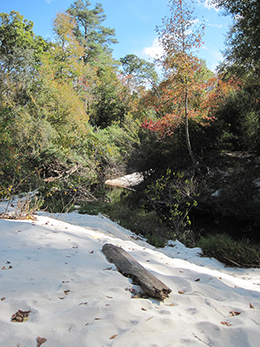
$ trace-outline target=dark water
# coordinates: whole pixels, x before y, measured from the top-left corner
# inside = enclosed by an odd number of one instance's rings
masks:
[[[259,224],[254,221],[246,220],[238,220],[237,218],[207,215],[202,216],[200,215],[193,215],[192,222],[193,230],[200,235],[205,237],[210,234],[227,234],[235,240],[247,239],[253,242],[260,243],[260,228]]]

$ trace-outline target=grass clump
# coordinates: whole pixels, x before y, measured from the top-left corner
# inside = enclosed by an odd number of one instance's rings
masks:
[[[260,267],[260,246],[252,244],[249,240],[236,240],[232,239],[229,235],[225,234],[218,234],[205,237],[201,237],[197,245],[202,249],[203,255],[209,257],[213,257],[216,259],[229,266],[242,267]]]
[[[49,212],[54,213],[65,213],[74,211],[75,207],[74,206],[76,193],[75,192],[72,188],[67,189],[63,189],[55,187],[52,187],[51,189],[44,191],[44,189],[42,189],[41,194],[43,194],[44,198],[44,203],[42,207],[44,209]]]
[[[10,219],[21,220],[30,219],[34,220],[35,218],[35,213],[42,207],[44,200],[40,198],[38,198],[35,194],[29,193],[25,194],[21,194],[18,196],[14,196],[8,197],[6,207],[4,211],[5,212],[0,213],[0,218],[3,219]],[[9,212],[9,207],[12,207],[13,211]]]

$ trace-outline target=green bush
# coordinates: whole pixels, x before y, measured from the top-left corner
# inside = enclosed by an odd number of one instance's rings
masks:
[[[237,241],[233,240],[229,235],[225,234],[217,234],[205,237],[201,237],[198,243],[198,245],[202,250],[204,256],[216,258],[216,259],[229,266],[244,267],[260,267],[260,245],[253,245],[253,243],[247,240],[243,240]]]
[[[171,228],[172,232],[171,238],[175,239],[176,238],[188,246],[194,246],[195,239],[191,227],[191,223],[189,215],[191,209],[197,205],[197,201],[198,195],[196,191],[197,189],[196,185],[192,179],[179,172],[175,173],[168,169],[165,174],[149,185],[145,191],[147,199],[146,208],[156,211],[159,218]]]
[[[43,197],[44,201],[42,208],[52,213],[63,213],[70,212],[74,210],[74,205],[76,200],[76,196],[77,190],[70,187],[65,188],[66,184],[61,184],[57,182],[51,184],[47,184],[40,189],[39,195]]]
[[[230,93],[225,103],[216,110],[215,116],[216,120],[213,125],[218,135],[217,142],[220,149],[229,150],[244,150],[253,152],[257,152],[260,147],[259,135],[260,127],[259,116],[260,112],[258,98],[259,90],[258,86],[256,87],[248,85],[237,92]]]

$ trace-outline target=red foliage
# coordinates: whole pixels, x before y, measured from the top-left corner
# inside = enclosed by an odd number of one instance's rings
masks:
[[[205,126],[209,125],[215,120],[214,111],[217,107],[223,104],[231,91],[237,91],[241,86],[241,82],[237,79],[233,78],[227,81],[224,80],[219,77],[212,77],[207,81],[202,83],[194,82],[194,85],[190,87],[189,118]],[[171,136],[184,120],[183,107],[183,96],[181,90],[178,96],[178,89],[168,80],[163,82],[162,82],[158,89],[159,97],[154,93],[148,93],[145,100],[146,105],[155,110],[156,113],[160,118],[154,122],[150,119],[141,124],[142,128],[158,133],[160,137]]]

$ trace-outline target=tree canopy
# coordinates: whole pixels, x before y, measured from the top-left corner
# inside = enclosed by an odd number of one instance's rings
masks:
[[[194,54],[194,50],[201,45],[204,25],[194,26],[195,21],[194,10],[189,3],[183,0],[170,0],[170,16],[163,18],[162,26],[157,27],[158,36],[164,51],[161,61],[164,68],[167,81],[162,89],[164,93],[163,99],[167,95],[171,95],[171,99],[175,106],[163,115],[162,120],[157,123],[157,125],[161,124],[165,131],[169,127],[169,135],[183,122],[185,123],[186,143],[191,158],[194,165],[198,164],[197,163],[191,147],[188,121],[190,117],[198,116],[199,111],[192,110],[189,99],[194,91],[200,92],[201,84],[200,78],[201,74],[201,68],[199,60]]]
[[[212,0],[213,3],[220,8],[224,9],[226,14],[232,15],[234,21],[229,31],[226,41],[226,45],[227,47],[224,53],[225,60],[223,66],[224,70],[226,68],[234,70],[238,73],[247,74],[256,73],[259,77],[260,67],[259,63],[260,59],[260,2],[255,0]]]
[[[151,85],[152,86],[158,82],[158,77],[157,73],[155,69],[155,64],[144,59],[142,59],[137,56],[133,54],[129,54],[124,57],[120,59],[120,61],[122,65],[123,74],[131,79],[132,78],[138,83],[147,83]]]
[[[41,177],[45,177],[48,163],[62,157],[63,162],[81,162],[88,169],[87,180],[103,182],[106,173],[116,171],[115,166],[126,168],[126,162],[132,170],[148,171],[152,168],[156,169],[164,164],[170,166],[179,155],[193,166],[202,161],[205,148],[227,148],[237,149],[246,148],[256,152],[259,146],[259,83],[257,78],[252,82],[239,79],[230,72],[226,80],[207,69],[206,62],[198,59],[196,51],[202,43],[204,22],[195,17],[192,2],[184,0],[169,0],[170,12],[156,29],[163,52],[161,59],[151,62],[130,53],[116,61],[113,56],[112,45],[116,41],[114,30],[103,25],[106,17],[101,4],[92,6],[88,0],[77,0],[64,12],[57,13],[53,21],[53,38],[47,41],[33,32],[33,23],[15,11],[0,14],[0,148],[4,158],[0,166],[0,173],[5,179],[5,185],[24,170],[31,170],[33,166],[42,169]],[[227,62],[232,67],[242,66],[249,74],[253,71],[256,77],[258,67],[257,56],[258,48],[246,58],[243,50],[239,51],[239,44],[234,41],[231,47],[235,53]],[[218,4],[234,14],[235,25],[243,27],[242,23],[251,10],[241,2],[219,0]],[[247,38],[256,40],[258,31],[256,23],[258,4],[251,2],[255,13],[250,20]],[[163,73],[158,77],[157,63]],[[245,105],[241,106],[242,99]]]
[[[69,8],[67,12],[76,20],[75,35],[78,41],[83,45],[85,50],[83,58],[85,62],[91,62],[93,63],[101,60],[104,55],[111,53],[110,44],[118,42],[115,36],[115,30],[104,26],[103,27],[102,23],[106,18],[104,11],[101,4],[96,4],[94,8],[90,9],[91,3],[87,0],[76,0]]]

